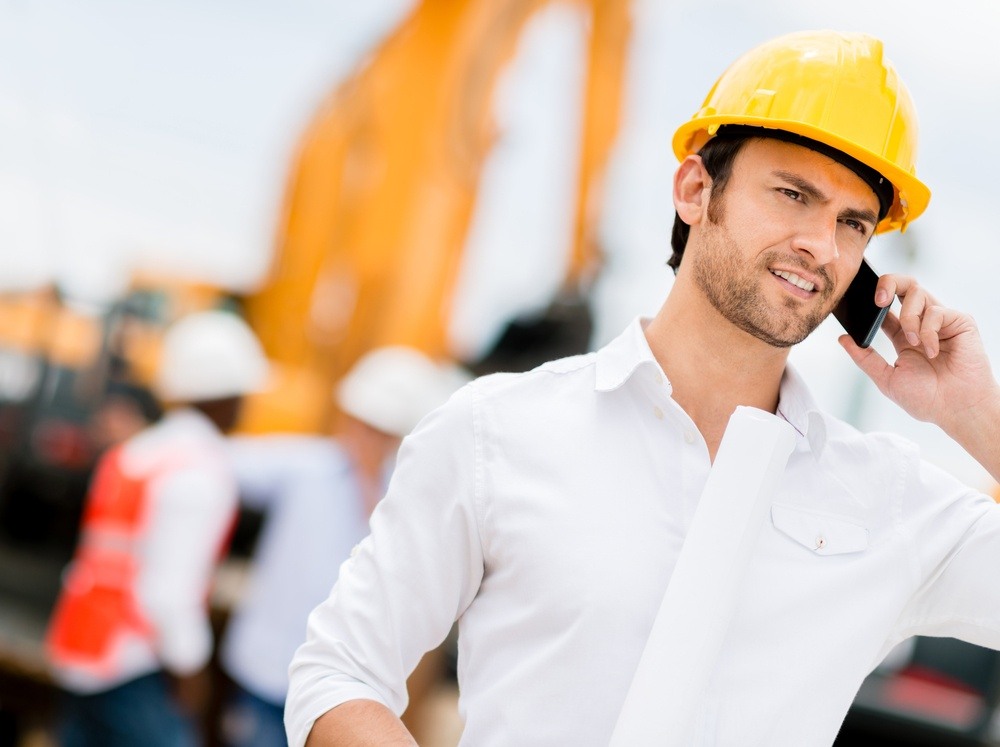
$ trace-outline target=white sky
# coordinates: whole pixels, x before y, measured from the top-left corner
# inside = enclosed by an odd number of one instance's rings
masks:
[[[319,98],[410,8],[416,0],[168,0],[0,0],[0,288],[57,278],[81,296],[113,293],[133,266],[157,264],[241,290],[263,278],[270,256],[277,211],[293,149]],[[692,114],[723,67],[752,45],[781,33],[810,28],[864,31],[880,37],[916,102],[922,125],[919,173],[935,193],[928,211],[903,239],[879,239],[868,255],[878,271],[905,270],[917,274],[945,301],[975,314],[994,360],[1000,360],[1000,312],[993,287],[1000,265],[993,214],[1000,149],[993,131],[1000,112],[1000,4],[992,0],[838,0],[834,2],[703,0],[635,0],[635,34],[629,74],[626,125],[609,173],[604,233],[610,264],[597,293],[598,342],[603,342],[637,313],[654,313],[669,286],[670,177],[675,164],[668,145],[674,127]],[[866,428],[894,428],[918,440],[934,460],[985,488],[985,474],[934,429],[905,421],[860,379],[836,344],[837,329],[832,321],[792,354],[823,402]],[[905,251],[916,249],[917,259],[910,264]],[[536,273],[551,282],[552,268]]]
[[[0,260],[4,269],[0,284],[7,286],[54,274],[81,295],[101,295],[121,282],[130,264],[155,264],[241,289],[258,281],[267,267],[278,205],[294,147],[318,100],[412,4],[411,0],[368,0],[364,3],[254,0],[176,0],[136,3],[125,0],[0,0]]]

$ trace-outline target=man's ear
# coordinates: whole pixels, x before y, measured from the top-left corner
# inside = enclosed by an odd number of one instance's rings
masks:
[[[695,225],[701,222],[706,212],[710,186],[712,181],[699,155],[689,155],[681,163],[674,175],[673,196],[674,205],[678,215],[683,222],[689,225]]]

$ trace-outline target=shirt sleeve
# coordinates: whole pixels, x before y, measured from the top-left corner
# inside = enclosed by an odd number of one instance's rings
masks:
[[[236,508],[236,499],[232,486],[211,470],[190,467],[160,476],[150,484],[149,530],[143,566],[138,585],[138,593],[144,613],[155,630],[157,651],[161,662],[167,670],[183,675],[197,671],[208,662],[212,649],[212,635],[207,610],[207,599],[221,547],[231,528]]]
[[[954,637],[979,645],[1000,650],[1000,584],[996,583],[995,571],[1000,558],[1000,508],[993,499],[969,488],[952,476],[926,462],[919,462],[912,472],[909,501],[915,519],[911,538],[920,586],[901,616],[900,623],[902,636],[918,635]]]
[[[406,679],[424,653],[443,642],[453,623],[474,598],[483,576],[483,559],[476,505],[480,491],[477,481],[478,445],[473,420],[474,387],[465,387],[444,406],[428,416],[404,442],[385,498],[372,514],[371,531],[342,566],[331,595],[310,614],[305,642],[297,651],[290,668],[290,689],[284,714],[290,745],[303,745],[316,718],[337,705],[352,699],[378,700],[399,715],[407,704]]]

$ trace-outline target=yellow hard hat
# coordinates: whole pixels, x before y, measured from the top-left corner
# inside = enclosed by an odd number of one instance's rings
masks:
[[[893,184],[894,194],[891,206],[876,228],[878,233],[904,228],[925,210],[930,199],[930,189],[916,177],[917,120],[912,98],[890,62],[884,59],[882,42],[868,35],[817,31],[788,34],[760,45],[737,60],[718,78],[700,110],[674,133],[673,149],[679,160],[697,151],[725,125],[740,125],[776,129],[802,136],[837,150],[873,169]]]

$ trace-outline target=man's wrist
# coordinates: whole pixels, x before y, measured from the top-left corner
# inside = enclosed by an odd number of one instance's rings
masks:
[[[942,429],[958,443],[1000,482],[1000,385],[994,385],[990,394],[962,412],[953,414],[949,422],[940,423]]]

